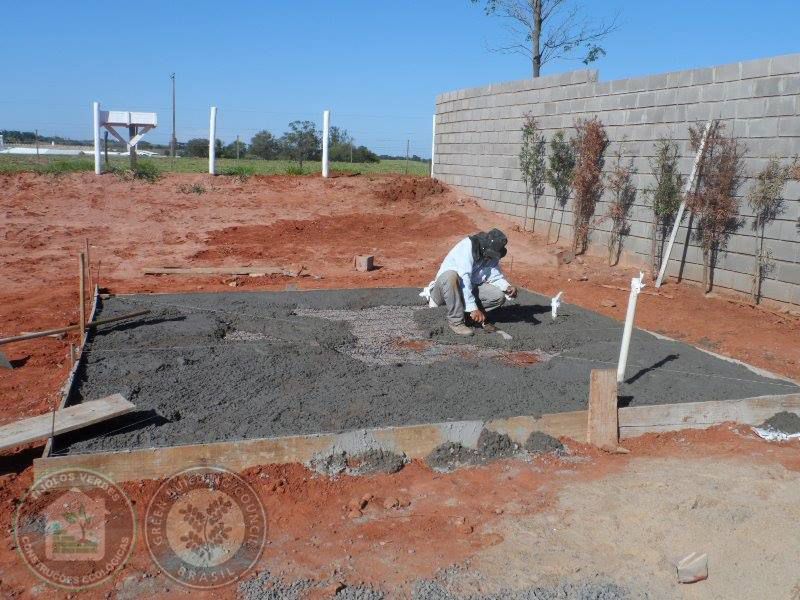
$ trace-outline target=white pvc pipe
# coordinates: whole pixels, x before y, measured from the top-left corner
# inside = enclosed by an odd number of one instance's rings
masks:
[[[713,122],[714,121],[708,121],[704,130],[700,145],[695,158],[690,176],[686,183],[683,193],[683,198],[680,204],[673,226],[665,254],[656,280],[655,287],[659,289],[662,284],[676,237],[686,206],[686,198],[693,188],[697,177],[699,166]]]
[[[645,286],[643,282],[644,278],[644,273],[640,272],[640,277],[631,279],[631,288],[627,310],[617,372],[617,382],[621,384],[624,380],[626,365],[629,350],[630,340],[634,323],[637,299],[640,292]]]
[[[431,165],[430,174],[431,178],[434,178],[435,152],[436,125],[436,114],[434,114],[432,121],[432,134],[431,157]]]
[[[216,123],[217,107],[212,106],[210,112],[210,121],[209,144],[209,174],[215,175],[215,151],[216,129]]]
[[[95,175],[96,173],[98,175],[102,173],[100,137],[100,106],[99,102],[93,102],[93,122],[94,144]]]
[[[561,298],[563,294],[563,291],[560,291],[555,297],[551,298],[551,317],[554,322],[557,317],[559,307],[561,306]]]
[[[329,140],[330,110],[325,110],[323,113],[323,123],[322,146],[322,177],[327,178],[329,174],[328,144]]]

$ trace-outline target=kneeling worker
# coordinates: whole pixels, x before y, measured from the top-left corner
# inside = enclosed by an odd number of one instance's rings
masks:
[[[456,334],[466,336],[473,335],[473,328],[469,327],[465,321],[465,312],[470,322],[480,326],[487,332],[496,332],[496,327],[488,321],[486,313],[503,305],[507,296],[516,297],[518,290],[507,282],[499,268],[499,260],[506,255],[507,238],[503,232],[497,229],[493,229],[488,232],[481,232],[463,239],[447,253],[435,279],[420,295],[428,300],[431,306],[447,305],[448,311],[447,319],[450,327]]]

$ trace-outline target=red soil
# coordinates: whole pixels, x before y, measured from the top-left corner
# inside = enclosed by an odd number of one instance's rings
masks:
[[[202,175],[169,175],[155,185],[81,173],[59,177],[26,174],[0,176],[0,213],[4,221],[0,265],[4,283],[0,296],[0,337],[77,322],[76,255],[90,238],[93,277],[112,292],[229,291],[231,282],[242,289],[324,288],[423,285],[431,279],[442,256],[461,236],[496,225],[506,229],[510,239],[507,273],[512,282],[547,295],[563,290],[566,300],[622,320],[628,293],[599,287],[603,284],[626,287],[634,269],[604,267],[600,258],[586,257],[558,267],[552,250],[502,217],[486,212],[468,199],[429,180],[383,177],[316,178],[255,177],[245,182]],[[527,514],[547,506],[561,486],[577,480],[598,478],[627,464],[628,456],[609,456],[588,448],[578,449],[589,461],[566,463],[545,457],[530,465],[513,461],[443,476],[415,463],[395,475],[331,479],[315,477],[299,466],[266,467],[247,473],[270,514],[270,541],[264,562],[292,577],[328,578],[334,568],[345,582],[400,583],[428,575],[498,541],[490,526],[502,513]],[[796,378],[800,377],[800,320],[792,316],[703,295],[695,286],[669,284],[665,288],[670,296],[640,297],[636,324]],[[60,340],[48,338],[2,347],[17,369],[0,372],[0,424],[50,410],[69,368],[66,355],[74,334]],[[774,461],[799,471],[798,444],[768,445],[721,427],[710,431],[646,436],[624,442],[634,456],[741,457],[745,460]],[[0,527],[8,532],[15,503],[32,482],[31,458],[40,455],[42,445],[0,457]],[[309,277],[221,277],[142,276],[144,266],[218,266],[245,264],[306,267]],[[0,591],[7,597],[25,596],[37,580],[21,564],[12,543],[0,544]],[[129,565],[117,578],[156,572],[141,544]],[[155,482],[125,484],[140,516]],[[352,254],[374,254],[379,269],[364,274],[352,270]],[[360,518],[349,519],[343,507],[364,494],[374,494]],[[383,509],[386,497],[410,503],[405,509]],[[182,184],[205,185],[206,194],[181,193]],[[105,597],[110,588],[106,585],[87,597]],[[599,303],[610,297],[618,306],[607,308]],[[39,597],[61,597],[48,589]],[[167,591],[147,595],[170,597]]]

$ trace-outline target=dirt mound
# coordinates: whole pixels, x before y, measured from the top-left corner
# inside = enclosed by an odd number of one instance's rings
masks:
[[[446,190],[445,186],[435,179],[418,177],[398,177],[382,182],[376,191],[376,195],[382,202],[391,203],[405,200],[417,202],[431,196],[444,193]]]
[[[410,239],[438,240],[449,239],[454,231],[468,231],[472,225],[462,212],[448,211],[437,215],[408,214],[394,215],[359,213],[317,217],[312,219],[282,219],[268,225],[249,225],[229,227],[211,232],[206,240],[207,248],[194,254],[192,258],[206,260],[216,260],[230,257],[255,260],[263,259],[296,262],[318,258],[316,250],[321,247],[326,248],[325,259],[336,258],[351,262],[354,254],[375,252],[376,247],[383,251],[406,248]]]

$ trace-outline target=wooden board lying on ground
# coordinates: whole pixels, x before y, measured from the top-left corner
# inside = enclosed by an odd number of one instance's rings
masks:
[[[167,274],[176,275],[274,275],[276,274],[296,277],[298,273],[289,269],[271,266],[245,266],[241,267],[150,267],[142,270],[145,275]]]
[[[371,449],[380,448],[420,460],[441,444],[450,441],[474,448],[483,428],[507,434],[517,443],[523,443],[532,431],[542,431],[554,436],[585,442],[588,418],[587,410],[544,415],[540,417],[524,416],[488,421],[466,421],[358,430],[339,433],[279,437],[101,453],[54,456],[34,460],[34,476],[38,478],[52,471],[67,468],[86,468],[98,471],[118,482],[166,477],[181,469],[197,465],[217,465],[236,471],[267,464],[308,463],[316,456],[343,451],[354,454]],[[619,409],[620,437],[634,437],[644,433],[707,427],[729,421],[737,421],[749,425],[756,425],[777,412],[786,410],[800,414],[800,394],[746,399],[625,408]]]
[[[29,418],[0,427],[0,450],[16,447],[20,445],[45,439],[51,436],[53,431],[57,434],[65,433],[100,422],[107,419],[133,411],[136,407],[119,394],[115,394],[110,396],[72,406],[55,411],[55,420],[52,412]]]

